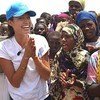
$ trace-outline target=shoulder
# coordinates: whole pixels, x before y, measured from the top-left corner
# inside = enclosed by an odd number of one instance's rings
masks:
[[[85,53],[89,53],[87,50],[83,49],[80,50],[80,51]]]
[[[8,57],[10,53],[11,55],[12,51],[13,53],[17,52],[15,51],[16,49],[15,45],[16,46],[15,44],[14,37],[10,37],[12,38],[8,38],[0,42],[0,56],[4,55],[4,56]]]
[[[10,46],[12,42],[11,43],[11,38],[7,38],[9,39],[6,39],[0,42],[0,48],[3,46],[7,47],[5,46],[9,47]]]
[[[9,55],[14,49],[13,43],[11,39],[11,38],[7,39],[6,39],[0,42],[0,57],[10,60],[11,60],[11,59]]]
[[[83,50],[82,56],[83,55],[85,59],[85,61],[88,61],[89,63],[90,58],[90,54],[87,50]]]
[[[96,59],[98,56],[99,54],[100,56],[100,50],[99,50],[95,52],[91,55],[91,59],[92,58]]]
[[[78,51],[78,55],[81,55],[85,57],[88,56],[90,56],[90,54],[87,50],[83,49],[82,49]]]

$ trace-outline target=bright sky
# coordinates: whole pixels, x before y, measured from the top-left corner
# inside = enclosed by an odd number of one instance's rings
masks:
[[[35,18],[41,16],[39,15],[43,12],[48,12],[52,14],[56,14],[64,11],[67,11],[68,7],[68,1],[70,0],[21,0],[21,1],[26,3],[31,9],[36,11],[37,15]],[[97,12],[97,13],[100,12],[100,0],[86,0],[86,5],[85,9],[88,11],[89,10],[93,10]],[[15,1],[19,1],[17,0],[2,0],[2,2],[0,2],[0,14],[5,14],[6,13],[6,9],[7,9],[9,5]]]
[[[66,5],[69,4],[65,1],[67,0],[19,0],[26,3],[29,7],[37,12],[37,16],[38,15],[44,11],[52,13],[57,13],[61,11],[65,11],[65,8],[67,8]],[[2,2],[0,2],[0,14],[7,12],[6,11],[6,10],[11,3],[15,1],[19,1],[17,0],[2,0]]]

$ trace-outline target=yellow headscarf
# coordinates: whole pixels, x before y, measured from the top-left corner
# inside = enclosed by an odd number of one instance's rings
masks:
[[[79,2],[83,9],[85,8],[85,0],[70,0],[69,3],[72,1],[76,1]]]

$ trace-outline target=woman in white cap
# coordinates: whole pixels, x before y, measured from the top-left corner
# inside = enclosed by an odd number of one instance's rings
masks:
[[[33,11],[29,10],[27,6],[24,4],[20,2],[16,2],[12,4],[6,12],[6,17],[8,21],[9,32],[8,37],[8,38],[0,43],[0,63],[4,72],[7,77],[8,89],[12,99],[15,100],[50,100],[49,97],[50,97],[49,94],[47,80],[49,79],[50,73],[50,67],[49,63],[48,56],[49,47],[47,42],[45,38],[39,35],[31,34],[30,33],[31,22],[30,17],[34,16],[37,14]]]

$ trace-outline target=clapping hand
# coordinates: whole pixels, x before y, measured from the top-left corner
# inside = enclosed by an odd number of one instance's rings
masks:
[[[36,55],[36,50],[34,38],[29,37],[28,41],[25,48],[25,53],[27,57],[35,57]]]
[[[66,72],[62,72],[60,75],[60,81],[62,85],[62,86],[67,87],[67,86],[71,86],[75,83],[76,79],[76,75],[74,74],[70,74],[70,70],[68,68]]]

